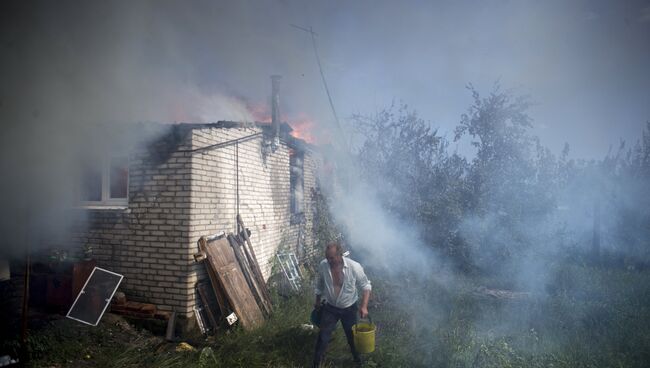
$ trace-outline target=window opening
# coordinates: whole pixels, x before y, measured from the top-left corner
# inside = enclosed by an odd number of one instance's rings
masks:
[[[304,153],[298,152],[291,150],[290,153],[290,192],[291,198],[290,202],[292,215],[303,214],[304,184]]]

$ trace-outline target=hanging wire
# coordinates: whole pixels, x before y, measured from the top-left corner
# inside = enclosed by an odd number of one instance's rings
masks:
[[[239,189],[239,142],[238,140],[235,144],[235,155],[236,177],[236,215],[238,216],[240,215],[240,211],[239,204],[240,206]],[[238,221],[234,221],[236,222],[236,233],[239,234],[240,230],[239,223]]]
[[[321,77],[325,91],[327,95],[330,106],[340,135],[342,140],[345,144],[345,148],[350,151],[349,143],[345,137],[335,108],[333,102],[326,80],[316,45],[316,41],[315,36],[317,35],[313,30],[311,26],[307,29],[293,24],[289,24],[293,27],[308,33],[310,34],[313,48]]]

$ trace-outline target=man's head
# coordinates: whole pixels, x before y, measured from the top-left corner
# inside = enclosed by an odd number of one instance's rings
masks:
[[[333,266],[337,266],[343,264],[343,251],[340,243],[336,242],[332,242],[327,245],[325,251],[326,258],[329,264]]]

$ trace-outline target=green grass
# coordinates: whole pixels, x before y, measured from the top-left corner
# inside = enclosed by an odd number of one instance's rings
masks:
[[[617,269],[601,269],[579,264],[557,264],[549,268],[548,290],[524,301],[489,300],[473,292],[477,285],[497,285],[498,281],[481,278],[464,278],[457,280],[452,287],[431,281],[424,286],[406,282],[401,289],[382,279],[380,274],[373,274],[374,288],[371,315],[378,326],[376,351],[365,358],[368,367],[650,367],[650,273]],[[279,367],[308,367],[311,360],[317,331],[301,328],[308,321],[313,299],[310,289],[306,288],[301,294],[290,298],[275,297],[274,314],[263,327],[251,332],[236,329],[208,341],[195,352],[176,353],[173,344],[167,344],[143,332],[129,332],[109,321],[103,321],[99,328],[73,326],[75,322],[63,320],[31,337],[33,366],[40,367]],[[340,326],[328,351],[327,367],[352,366],[351,358]]]
[[[389,322],[378,339],[379,349],[372,359],[388,367],[548,367],[647,367],[650,361],[650,274],[619,270],[602,270],[578,265],[562,265],[557,271],[558,278],[552,281],[556,286],[554,295],[537,295],[527,301],[503,301],[480,298],[470,292],[471,288],[461,285],[455,292],[433,285],[421,293],[421,300],[411,300],[415,305],[428,305],[438,316],[418,328],[415,322],[394,317],[404,313],[404,309],[393,306],[376,311],[378,323]],[[467,285],[480,284],[482,280],[463,280]]]

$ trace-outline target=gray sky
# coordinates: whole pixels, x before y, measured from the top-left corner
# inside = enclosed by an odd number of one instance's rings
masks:
[[[617,146],[620,139],[636,141],[650,115],[650,1],[484,1],[213,1],[46,2],[32,3],[2,1],[0,12],[3,84],[0,88],[0,117],[18,127],[62,126],[110,121],[215,121],[225,119],[246,120],[260,117],[250,111],[263,109],[268,104],[271,74],[283,74],[282,107],[288,121],[311,119],[320,127],[328,127],[333,121],[308,35],[289,24],[314,27],[325,73],[339,116],[344,119],[355,113],[370,114],[394,101],[403,101],[449,136],[472,100],[465,86],[470,82],[485,94],[498,79],[503,87],[531,95],[537,105],[530,111],[542,142],[558,154],[565,141],[571,145],[573,157],[603,157],[610,145]]]

